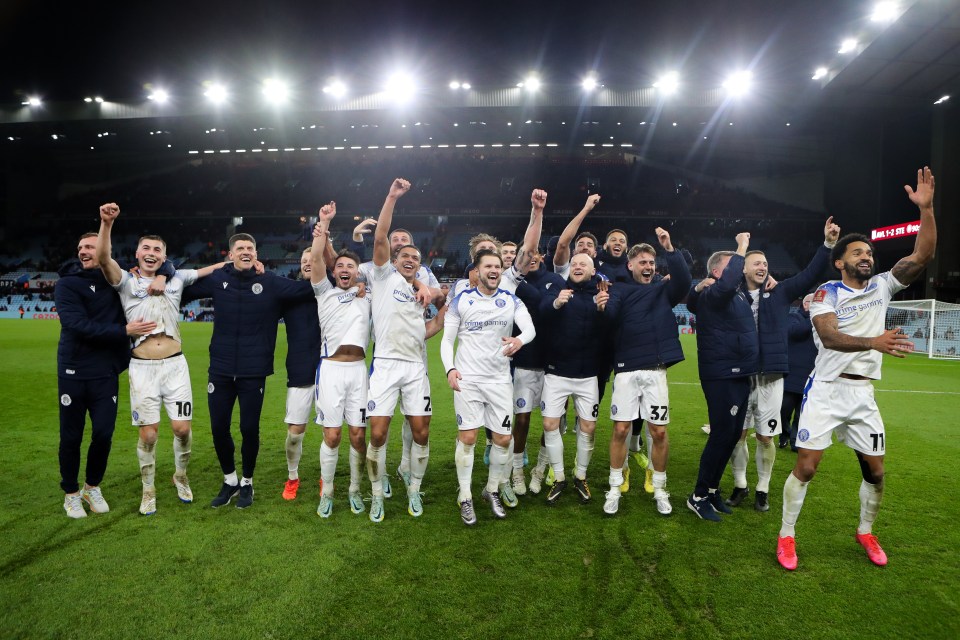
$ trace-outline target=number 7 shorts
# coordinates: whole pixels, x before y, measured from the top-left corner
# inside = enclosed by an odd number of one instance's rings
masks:
[[[407,416],[432,416],[431,391],[426,369],[422,361],[409,361],[385,358],[374,358],[369,383],[367,410],[367,417],[393,417],[398,399],[402,402],[403,413]]]
[[[802,403],[797,438],[797,447],[815,450],[824,450],[832,444],[832,434],[836,432],[838,441],[863,454],[877,456],[885,454],[884,426],[874,398],[874,389],[871,381],[839,378],[831,382],[816,380],[811,376],[806,385]]]

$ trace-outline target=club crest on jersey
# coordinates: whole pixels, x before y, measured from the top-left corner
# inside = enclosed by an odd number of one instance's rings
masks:
[[[372,411],[376,408],[376,404],[375,401],[371,400],[368,403],[367,407],[368,411]]]
[[[516,402],[517,407],[520,408],[524,408],[526,405],[526,400],[523,398],[518,398]]]
[[[500,308],[504,308],[506,305],[506,301],[502,299],[498,299],[495,301],[495,305]]]
[[[733,416],[736,416],[739,410],[739,409],[738,405],[733,405],[730,410],[730,414]]]
[[[618,410],[617,405],[611,405],[611,413],[612,415],[616,415],[618,412]]]
[[[134,422],[138,422],[139,420],[139,414],[137,411],[133,411],[132,414],[132,418]]]
[[[66,407],[71,405],[72,401],[71,397],[67,394],[63,394],[60,398],[61,405]]]
[[[212,383],[208,383],[207,388],[208,394],[211,393],[213,393],[215,391],[215,387],[213,383],[211,382]]]
[[[262,284],[258,283],[254,283],[251,288],[252,292],[256,295],[258,295],[262,293],[263,292],[263,288]]]
[[[462,416],[459,414],[457,414],[457,418],[456,418],[458,426],[462,425],[463,421]]]
[[[809,438],[809,431],[806,429],[801,429],[797,435],[797,439],[802,442],[806,442]]]

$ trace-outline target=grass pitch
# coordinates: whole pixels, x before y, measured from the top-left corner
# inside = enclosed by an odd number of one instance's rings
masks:
[[[173,471],[172,434],[163,422],[158,450],[158,513],[150,517],[139,516],[140,482],[124,374],[117,428],[103,490],[112,512],[73,522],[63,512],[57,464],[58,431],[55,350],[60,326],[56,322],[1,320],[0,337],[5,368],[2,402],[6,408],[0,435],[0,637],[5,638],[342,638],[486,638],[511,637],[570,638],[853,638],[956,638],[960,630],[956,479],[952,470],[960,452],[954,433],[960,402],[960,362],[886,358],[877,397],[888,430],[887,485],[876,531],[891,561],[886,568],[873,567],[853,538],[859,514],[859,470],[853,453],[841,444],[830,448],[809,490],[797,533],[800,569],[785,573],[774,559],[783,484],[795,454],[779,449],[767,514],[742,507],[719,524],[696,520],[683,504],[694,483],[704,437],[705,406],[697,377],[694,337],[682,336],[687,361],[670,369],[672,417],[668,489],[673,493],[674,514],[663,518],[642,488],[642,473],[634,466],[631,487],[614,519],[602,516],[602,498],[608,469],[609,393],[603,406],[590,476],[595,500],[583,507],[570,495],[548,508],[543,496],[525,496],[504,522],[495,521],[478,498],[479,525],[469,530],[460,523],[457,509],[452,395],[439,371],[439,337],[431,340],[434,415],[422,518],[408,517],[404,490],[397,480],[382,524],[351,514],[346,501],[348,439],[343,438],[333,518],[317,518],[320,428],[310,426],[304,444],[300,497],[290,504],[279,497],[286,477],[282,330],[276,355],[276,375],[268,379],[253,508],[208,508],[222,481],[211,440],[204,396],[210,324],[183,325],[184,349],[191,367],[195,400],[193,457],[189,471],[196,502],[182,505],[167,480]],[[473,479],[476,499],[487,475],[479,446]],[[392,433],[387,465],[394,470],[399,460],[400,437]],[[540,426],[535,413],[529,454],[535,460]],[[567,468],[571,470],[575,442],[565,436]],[[751,441],[750,483],[755,482]]]

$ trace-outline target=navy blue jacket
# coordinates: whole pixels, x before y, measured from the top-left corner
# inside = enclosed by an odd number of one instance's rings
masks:
[[[611,282],[621,282],[628,278],[633,278],[627,267],[627,259],[626,252],[618,258],[608,254],[604,249],[600,249],[595,260],[597,272],[602,274],[608,278]]]
[[[286,329],[287,353],[285,364],[288,387],[301,387],[313,385],[316,379],[316,372],[321,354],[321,335],[316,297],[306,300],[299,300],[285,304],[282,313]]]
[[[631,278],[633,284],[623,283],[613,285],[610,289],[610,297],[605,312],[616,328],[614,356],[614,371],[619,372],[670,366],[684,359],[673,308],[683,300],[693,280],[686,262],[678,251],[662,254],[670,267],[670,280],[661,280],[645,285],[637,283]]]
[[[698,369],[701,381],[747,377],[757,373],[759,365],[759,339],[749,297],[740,287],[743,278],[744,256],[733,255],[717,282],[698,293],[692,287],[688,294],[687,307],[697,318]]]
[[[788,317],[792,302],[809,291],[814,286],[821,283],[824,272],[829,264],[831,250],[821,244],[808,266],[801,272],[778,283],[772,291],[763,291],[761,287],[757,320],[758,325],[760,348],[759,373],[781,373],[786,374],[789,370],[787,336]]]
[[[549,325],[549,340],[546,345],[546,373],[571,378],[581,378],[596,377],[600,371],[603,340],[606,331],[604,315],[597,308],[594,298],[598,292],[599,276],[594,276],[581,283],[575,283],[568,279],[565,283],[546,289],[540,304],[540,315],[542,322]],[[575,293],[559,310],[553,308],[553,303],[563,289],[572,289]]]
[[[538,270],[528,272],[523,282],[518,286],[516,294],[527,307],[535,326],[537,334],[535,339],[530,343],[524,346],[513,358],[513,366],[528,369],[546,369],[546,351],[550,341],[548,336],[550,323],[541,316],[539,307],[543,296],[552,289],[558,290],[564,288],[565,282],[559,275],[549,271],[542,264]],[[513,333],[518,334],[518,327]]]
[[[55,302],[61,325],[61,331],[57,353],[58,377],[85,380],[116,376],[127,368],[130,357],[130,342],[126,332],[126,320],[119,297],[107,281],[99,268],[86,270],[81,267],[79,260],[73,259],[64,264],[59,271],[60,278],[55,285]]]
[[[800,307],[789,314],[788,321],[788,340],[789,372],[784,380],[784,391],[793,393],[802,394],[808,377],[813,369],[818,351],[813,339],[812,326],[809,314]]]
[[[213,335],[211,340],[209,373],[232,377],[265,377],[272,374],[278,323],[285,303],[308,300],[316,302],[310,281],[296,281],[281,277],[271,272],[258,275],[252,269],[239,271],[230,263],[188,287],[184,293],[184,299],[212,298],[215,310]]]

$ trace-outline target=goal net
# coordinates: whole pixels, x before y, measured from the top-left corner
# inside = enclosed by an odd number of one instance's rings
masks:
[[[953,304],[931,299],[908,301],[891,301],[887,311],[886,328],[902,327],[903,331],[910,337],[915,346],[915,353],[925,353],[928,357],[936,359],[960,359],[960,304]]]

